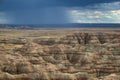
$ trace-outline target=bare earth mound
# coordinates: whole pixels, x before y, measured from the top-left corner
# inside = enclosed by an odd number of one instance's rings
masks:
[[[118,32],[114,32],[116,31],[111,29],[107,30],[100,30],[102,29],[92,30],[88,31],[88,29],[85,29],[85,31],[81,30],[75,30],[69,29],[71,30],[67,30],[63,29],[65,30],[49,30],[44,30],[40,32],[39,30],[32,30],[24,32],[24,35],[22,33],[18,33],[24,31],[17,30],[19,31],[15,30],[5,30],[1,32],[0,39],[0,80],[120,80],[120,33]],[[6,39],[5,35],[7,36],[8,33],[11,37]],[[14,36],[14,32],[16,33],[18,34],[18,37]],[[63,31],[63,33],[60,32]],[[46,34],[49,33],[51,34]]]

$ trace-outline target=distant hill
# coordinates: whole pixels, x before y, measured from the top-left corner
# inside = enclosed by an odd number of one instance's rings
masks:
[[[120,23],[117,24],[113,23],[69,23],[67,24],[0,24],[0,28],[7,28],[20,29],[30,29],[43,28],[120,28]]]

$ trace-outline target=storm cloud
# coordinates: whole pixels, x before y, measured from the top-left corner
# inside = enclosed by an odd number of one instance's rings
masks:
[[[3,24],[39,24],[56,24],[73,23],[120,23],[120,21],[118,17],[120,17],[119,15],[120,9],[119,10],[120,2],[119,0],[0,0],[0,23]],[[119,14],[114,14],[117,13]]]

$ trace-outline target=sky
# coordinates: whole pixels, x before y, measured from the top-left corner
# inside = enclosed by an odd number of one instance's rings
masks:
[[[57,24],[74,23],[120,23],[120,0],[0,0],[0,24]]]

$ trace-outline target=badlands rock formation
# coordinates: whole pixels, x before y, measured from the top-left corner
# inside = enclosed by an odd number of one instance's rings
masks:
[[[96,33],[78,32],[80,33],[66,34],[65,36],[58,39],[43,40],[36,39],[32,41],[28,41],[24,43],[22,47],[18,48],[15,48],[11,50],[7,50],[3,47],[0,47],[0,80],[120,80],[120,34],[118,33]],[[50,41],[51,42],[53,43],[51,45]],[[44,42],[43,44],[41,43]]]

